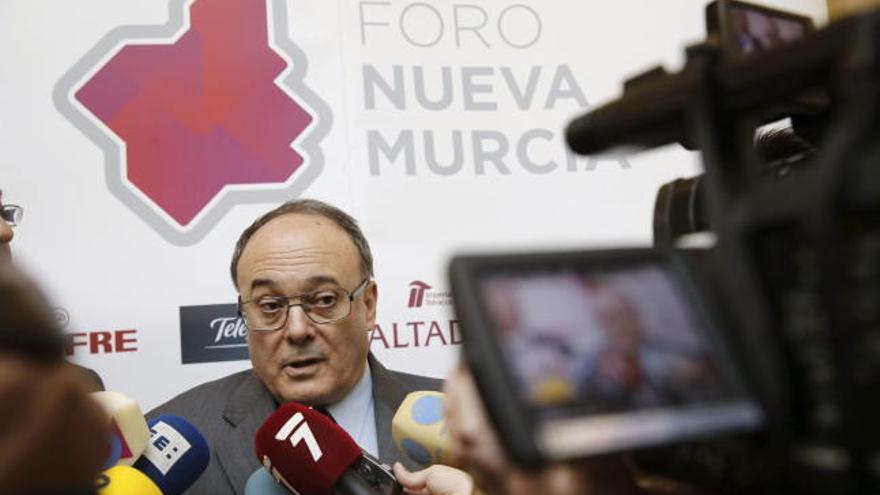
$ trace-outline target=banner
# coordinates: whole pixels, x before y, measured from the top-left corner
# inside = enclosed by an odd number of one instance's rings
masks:
[[[8,0],[0,3],[0,54],[4,63],[0,109],[1,186],[4,201],[24,206],[25,214],[12,245],[14,260],[35,276],[49,294],[67,334],[70,359],[99,371],[108,388],[136,397],[145,411],[197,384],[249,367],[245,328],[237,316],[228,263],[237,237],[256,217],[289,198],[318,198],[343,208],[360,221],[374,253],[379,294],[378,319],[370,337],[372,351],[390,368],[442,378],[456,360],[463,333],[452,309],[446,267],[452,253],[649,245],[653,202],[661,183],[699,173],[698,156],[673,146],[638,156],[575,157],[565,150],[562,133],[569,119],[621,92],[623,80],[661,63],[674,71],[683,61],[684,45],[705,39],[702,0],[559,1],[239,0],[95,0],[43,2]],[[825,7],[821,0],[764,2],[824,19]]]

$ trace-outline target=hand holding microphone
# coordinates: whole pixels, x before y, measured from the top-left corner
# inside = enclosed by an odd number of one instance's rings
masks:
[[[474,482],[470,475],[458,469],[440,464],[435,464],[419,471],[411,472],[398,462],[393,465],[393,471],[398,481],[402,486],[407,494],[418,495],[470,495],[474,493]]]
[[[443,464],[453,464],[456,459],[446,425],[446,398],[443,393],[432,391],[418,391],[408,394],[395,414],[392,421],[392,435],[396,446],[414,462],[426,468],[412,473],[399,463],[395,464],[393,472],[407,493],[423,495],[470,495],[473,491],[474,486],[472,478],[467,473]]]

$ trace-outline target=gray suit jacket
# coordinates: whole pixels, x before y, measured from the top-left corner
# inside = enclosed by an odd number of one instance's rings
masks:
[[[254,439],[257,429],[276,410],[276,404],[269,392],[252,370],[246,370],[190,389],[148,413],[148,419],[163,414],[174,414],[187,419],[204,435],[211,450],[211,460],[207,469],[193,486],[187,491],[187,495],[222,495],[243,494],[246,482],[253,472],[261,467],[254,452]],[[391,433],[391,419],[407,394],[419,390],[440,390],[441,380],[388,370],[370,354],[368,358],[372,375],[377,438],[380,460],[388,464],[399,461],[411,468],[415,468],[394,445]]]

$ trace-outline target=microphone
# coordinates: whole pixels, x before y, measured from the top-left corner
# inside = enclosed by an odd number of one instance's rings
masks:
[[[110,391],[92,392],[90,396],[97,401],[110,417],[111,421],[111,430],[117,437],[121,444],[121,450],[118,465],[131,466],[143,452],[150,437],[150,433],[143,415],[137,403],[132,399],[118,392]]]
[[[134,468],[127,466],[116,466],[100,474],[97,481],[98,495],[163,495],[159,488],[146,475]]]
[[[117,434],[111,431],[110,434],[110,453],[107,459],[102,466],[101,470],[107,470],[117,465],[122,455],[122,443]]]
[[[191,423],[181,417],[173,415],[160,415],[149,422],[150,441],[133,467],[146,475],[161,491],[165,495],[180,495],[195,483],[208,466],[210,458],[209,448],[205,439]]]
[[[423,467],[435,464],[454,464],[455,457],[446,425],[445,412],[445,396],[442,392],[428,391],[418,391],[409,393],[399,407],[392,420],[392,434],[395,445],[409,457],[415,463]]]
[[[400,494],[402,489],[389,468],[362,450],[343,429],[324,415],[305,406],[295,403],[289,403],[282,406],[265,421],[256,434],[255,447],[257,458],[275,479],[292,492],[314,495],[361,495]]]
[[[258,468],[248,479],[245,486],[244,495],[291,495],[292,492],[285,488],[279,481],[274,478],[264,468]]]

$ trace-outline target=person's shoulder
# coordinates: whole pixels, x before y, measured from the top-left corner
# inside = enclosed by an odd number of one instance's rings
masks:
[[[147,413],[146,417],[153,417],[163,414],[173,414],[188,417],[204,414],[207,410],[221,410],[232,392],[251,378],[253,374],[250,368],[215,380],[198,385],[181,393]]]
[[[440,391],[443,387],[443,380],[436,378],[420,375],[413,374],[392,370],[387,370],[394,378],[405,385],[409,390],[429,390]]]

